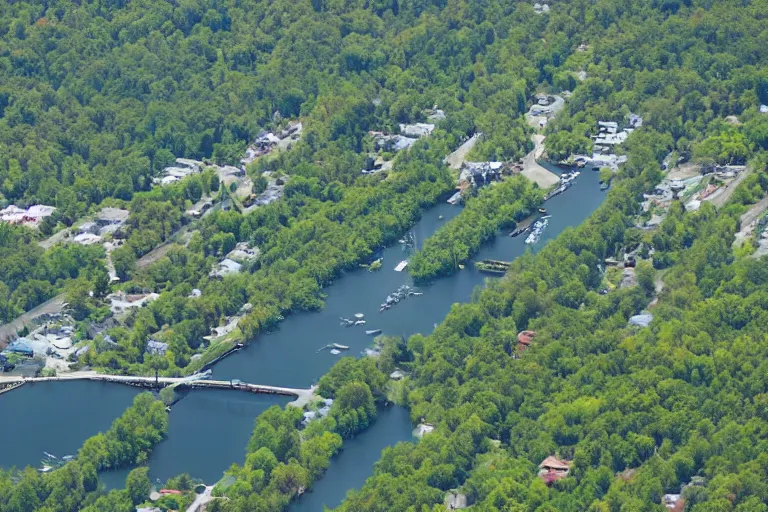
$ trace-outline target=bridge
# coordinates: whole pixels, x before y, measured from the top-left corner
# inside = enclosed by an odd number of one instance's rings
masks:
[[[10,377],[0,376],[0,394],[13,390],[26,383],[45,382],[55,382],[85,380],[115,383],[151,389],[166,387],[189,389],[214,389],[243,391],[256,394],[273,394],[297,397],[289,405],[301,407],[319,397],[316,393],[316,385],[309,388],[292,388],[246,383],[239,380],[207,380],[209,373],[197,374],[187,377],[165,377],[129,376],[99,374],[95,372],[72,372],[74,373],[51,377]]]

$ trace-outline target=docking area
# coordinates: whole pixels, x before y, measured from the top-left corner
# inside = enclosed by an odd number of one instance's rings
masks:
[[[169,387],[184,389],[213,389],[245,391],[256,394],[273,394],[298,397],[288,405],[302,407],[307,403],[317,398],[315,386],[306,389],[281,387],[246,383],[236,379],[224,381],[216,380],[209,380],[210,372],[184,377],[160,377],[108,375],[91,372],[76,372],[71,374],[53,377],[36,377],[32,378],[16,377],[0,377],[0,394],[11,391],[27,383],[72,381],[77,380],[87,380],[121,384],[150,389]]]

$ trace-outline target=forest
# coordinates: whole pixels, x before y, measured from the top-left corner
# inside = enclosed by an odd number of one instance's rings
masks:
[[[200,338],[248,303],[253,309],[238,323],[239,336],[251,343],[289,314],[323,307],[323,288],[397,238],[429,207],[455,187],[443,158],[476,131],[485,135],[469,158],[513,161],[528,152],[530,131],[522,117],[534,93],[572,91],[564,111],[545,126],[550,159],[591,151],[597,120],[625,122],[631,112],[646,119],[622,147],[628,155],[603,205],[584,224],[514,262],[507,276],[453,309],[433,333],[393,341],[379,359],[342,359],[320,382],[321,395],[335,399],[329,416],[302,429],[299,410],[272,408],[257,419],[243,461],[227,472],[235,480],[211,510],[280,511],[321,476],[346,440],[375,422],[377,408],[394,399],[410,408],[412,421],[429,421],[437,429],[418,443],[402,443],[385,451],[364,487],[349,494],[339,511],[439,511],[449,490],[463,493],[475,511],[663,511],[662,495],[681,492],[691,512],[768,511],[766,340],[765,262],[730,247],[742,213],[768,192],[768,117],[758,109],[768,102],[768,3],[764,0],[571,1],[553,3],[549,14],[537,14],[529,2],[185,0],[181,2],[59,2],[6,2],[0,9],[0,192],[5,203],[56,205],[58,224],[40,230],[1,226],[0,312],[7,320],[67,288],[70,302],[80,304],[85,322],[100,318],[104,276],[101,250],[66,246],[39,249],[38,239],[105,204],[131,207],[127,244],[113,255],[125,291],[156,290],[160,298],[108,333],[119,345],[89,352],[81,364],[120,373],[189,373],[215,354],[212,349],[194,363],[191,356],[206,349]],[[108,432],[86,441],[76,460],[45,476],[30,470],[0,473],[0,509],[14,511],[135,510],[149,485],[146,468],[135,469],[125,490],[105,494],[96,488],[96,470],[142,463],[168,427],[161,403],[142,396]],[[182,226],[182,212],[203,193],[219,192],[217,181],[202,176],[168,188],[151,188],[152,179],[177,156],[236,164],[248,143],[275,119],[275,112],[306,124],[302,140],[292,151],[256,163],[248,172],[267,170],[289,176],[284,199],[250,213],[216,212],[202,220],[186,246],[176,245],[155,263],[139,269],[134,262]],[[449,273],[495,231],[537,203],[539,191],[513,179],[470,198],[452,229],[438,231],[415,258],[411,269],[425,280]],[[662,163],[671,156],[704,164],[749,164],[754,172],[719,211],[706,201],[696,213],[674,204],[655,233],[636,228],[640,200],[661,178]],[[420,122],[435,104],[448,113],[431,136],[396,156],[392,172],[361,176],[369,130],[392,130],[401,122]],[[638,286],[604,293],[599,263],[631,246],[654,247],[653,263],[638,266]],[[263,257],[240,275],[210,280],[207,270],[234,242],[257,244]],[[548,487],[538,475],[538,464],[549,455],[571,461],[570,475]],[[163,361],[144,356],[149,334],[170,345]],[[386,375],[396,363],[410,374],[394,396]],[[516,334],[525,328],[536,332],[534,345],[520,354]],[[629,318],[649,307],[654,319],[645,329],[628,324]]]
[[[514,229],[517,222],[533,214],[543,201],[544,191],[525,178],[519,176],[504,181],[493,186],[480,189],[477,197],[471,198],[464,209],[425,241],[423,248],[415,253],[410,263],[409,272],[416,281],[427,281],[436,277],[449,275],[457,270],[459,264],[464,264],[479,249],[481,245],[496,236],[501,228]]]

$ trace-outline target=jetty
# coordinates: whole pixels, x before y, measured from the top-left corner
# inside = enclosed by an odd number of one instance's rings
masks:
[[[243,391],[255,394],[268,394],[290,396],[296,396],[296,399],[288,404],[301,407],[315,399],[319,398],[316,394],[316,385],[309,388],[292,388],[246,383],[236,379],[223,381],[206,379],[207,374],[197,374],[186,377],[162,377],[111,375],[99,374],[92,372],[75,372],[54,377],[0,377],[0,392],[5,392],[19,387],[24,384],[42,382],[58,382],[84,380],[97,381],[127,385],[143,388],[152,389],[167,387],[192,390],[197,389],[214,389]]]
[[[484,272],[496,274],[505,274],[508,270],[512,262],[505,261],[486,259],[475,263],[475,266],[479,271]]]

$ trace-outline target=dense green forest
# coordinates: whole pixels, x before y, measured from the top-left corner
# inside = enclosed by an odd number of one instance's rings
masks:
[[[605,202],[586,223],[514,263],[507,277],[485,289],[470,304],[456,305],[433,334],[391,341],[376,361],[343,359],[320,381],[320,393],[335,400],[329,416],[302,429],[299,410],[273,408],[258,418],[243,463],[228,471],[235,480],[212,510],[279,511],[322,474],[346,440],[368,426],[388,397],[387,375],[396,364],[410,372],[396,398],[437,429],[418,443],[403,443],[385,451],[365,487],[350,494],[340,511],[443,510],[446,491],[459,488],[477,511],[608,511],[663,510],[660,497],[701,476],[706,484],[685,489],[686,511],[768,511],[766,340],[766,262],[735,255],[730,245],[741,213],[768,192],[764,153],[768,146],[768,117],[757,108],[768,101],[767,0],[570,1],[553,3],[549,14],[537,14],[530,3],[404,0],[364,2],[221,0],[74,2],[5,2],[0,9],[0,189],[3,203],[57,205],[57,220],[67,225],[102,204],[129,206],[128,243],[112,255],[126,291],[159,291],[160,298],[108,333],[119,345],[87,353],[81,363],[110,371],[188,373],[216,355],[216,346],[194,363],[203,336],[249,302],[253,308],[239,323],[239,336],[250,342],[292,312],[322,308],[324,287],[398,237],[455,184],[442,159],[470,134],[484,132],[472,159],[517,159],[530,148],[523,114],[534,92],[572,90],[566,109],[546,126],[548,154],[556,159],[591,150],[597,120],[625,121],[632,111],[646,120],[623,144],[628,157]],[[168,427],[162,405],[143,394],[110,431],[86,441],[76,460],[49,474],[0,472],[0,508],[11,511],[134,510],[149,488],[146,468],[135,470],[125,491],[97,492],[96,470],[143,462]],[[138,268],[134,262],[182,226],[182,211],[204,194],[225,192],[207,174],[163,189],[151,187],[152,178],[176,157],[208,158],[217,163],[235,163],[262,128],[273,127],[278,109],[283,118],[302,118],[305,134],[293,150],[252,164],[250,174],[266,170],[289,176],[284,199],[244,216],[236,211],[216,212],[200,221],[197,231],[150,266]],[[0,312],[6,320],[50,297],[72,279],[69,297],[93,320],[101,316],[101,250],[66,246],[42,251],[26,228],[1,227]],[[751,163],[755,170],[723,209],[704,202],[696,213],[675,204],[655,233],[637,229],[638,199],[661,179],[661,163],[670,154],[705,163]],[[538,191],[512,180],[469,199],[459,231],[440,230],[413,260],[414,276],[427,279],[447,273],[498,228],[538,202]],[[436,104],[448,114],[431,136],[396,157],[392,172],[361,177],[369,130],[396,130],[397,123],[425,121],[425,111]],[[638,286],[599,294],[604,278],[597,264],[639,243],[654,247],[653,265],[638,266]],[[262,258],[240,275],[209,279],[209,267],[242,240],[259,246]],[[548,488],[538,476],[538,463],[550,454],[573,461],[570,475]],[[148,335],[169,343],[164,361],[144,359]],[[657,298],[650,327],[639,329],[626,322]],[[517,358],[516,335],[522,328],[536,331],[534,346]]]
[[[514,228],[517,222],[533,214],[538,206],[542,203],[544,192],[524,177],[519,176],[504,181],[493,186],[480,189],[477,197],[469,200],[466,207],[457,215],[426,240],[422,249],[415,253],[410,263],[409,273],[418,281],[425,281],[439,276],[448,275],[456,271],[458,265],[464,263],[486,242],[495,237],[502,228]]]

